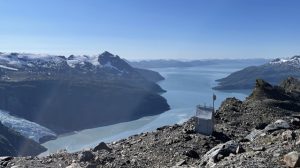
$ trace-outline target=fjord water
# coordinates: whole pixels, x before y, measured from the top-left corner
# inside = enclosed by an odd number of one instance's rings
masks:
[[[137,120],[101,127],[80,131],[72,134],[60,136],[55,140],[49,141],[43,144],[49,150],[41,155],[56,152],[59,150],[65,149],[70,152],[74,152],[80,150],[96,146],[100,141],[110,142],[125,138],[131,135],[154,130],[160,126],[171,125],[177,123],[181,123],[187,120],[195,114],[195,106],[198,104],[212,105],[212,96],[214,92],[217,96],[215,106],[219,107],[222,101],[228,97],[235,97],[243,100],[250,92],[250,90],[235,90],[223,92],[224,91],[215,91],[210,88],[217,85],[215,80],[226,76],[235,71],[242,69],[248,65],[235,64],[231,65],[210,65],[198,67],[178,68],[161,68],[153,69],[165,77],[164,81],[159,82],[159,85],[164,89],[168,91],[161,96],[166,98],[171,108],[170,110],[161,114],[154,116],[143,117],[143,118]]]

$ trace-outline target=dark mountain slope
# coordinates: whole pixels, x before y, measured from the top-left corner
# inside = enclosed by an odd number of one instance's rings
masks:
[[[125,85],[118,82],[110,81],[85,81],[63,80],[38,80],[34,81],[12,82],[4,82],[0,83],[0,108],[9,111],[14,114],[47,127],[59,133],[112,124],[135,119],[145,116],[158,114],[169,109],[166,100],[155,93],[139,88]]]
[[[165,77],[163,77],[157,72],[150,70],[145,69],[135,68],[137,72],[147,79],[148,81],[157,82],[165,79],[163,78]]]

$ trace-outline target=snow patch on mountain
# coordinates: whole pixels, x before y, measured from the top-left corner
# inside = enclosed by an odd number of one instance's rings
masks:
[[[18,69],[10,67],[4,66],[5,65],[0,65],[0,68],[8,69],[9,70],[18,71]]]
[[[27,120],[25,119],[19,118],[11,115],[7,112],[2,110],[0,110],[0,122],[7,127],[12,129],[24,136],[33,140],[37,142],[39,142],[39,139],[46,136],[51,136],[55,137],[57,136],[54,132],[49,129],[38,124]]]
[[[300,68],[300,56],[294,56],[290,58],[278,58],[270,62],[269,64],[276,65],[276,64],[289,65],[299,68]]]
[[[63,62],[64,61],[61,57],[49,55],[40,54],[36,54],[18,53],[2,53],[0,56],[0,62],[3,64],[9,65],[13,66],[17,68],[26,67],[32,67],[36,66],[47,67],[53,67],[53,66]]]
[[[272,64],[279,64],[284,63],[288,61],[288,59],[281,58],[277,58],[279,59],[276,59],[270,62]]]
[[[28,66],[29,67],[33,67],[34,65],[39,66],[45,67],[49,66],[50,68],[50,64],[54,65],[55,64],[59,64],[66,60],[63,57],[62,57],[55,55],[36,54],[18,53],[0,53],[0,62],[18,67]],[[98,60],[98,56],[85,56],[87,55],[80,56],[82,55],[77,56],[71,55],[66,61],[69,66],[73,68],[78,64],[83,64],[86,62],[90,63],[95,66],[101,66]]]
[[[95,66],[99,66],[101,64],[98,61],[98,57],[96,56],[85,56],[87,55],[81,56],[73,56],[73,55],[69,57],[67,61],[67,63],[70,67],[75,68],[76,65],[79,64],[84,64],[86,62],[90,63]]]
[[[114,69],[122,73],[123,73],[123,71],[112,65],[110,61],[106,62],[103,66],[104,67]]]

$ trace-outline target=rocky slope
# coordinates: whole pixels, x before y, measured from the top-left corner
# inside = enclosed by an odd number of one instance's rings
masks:
[[[148,70],[133,68],[125,61],[118,56],[113,55],[107,51],[97,56],[76,56],[72,55],[68,57],[60,56],[25,54],[20,53],[0,54],[0,109],[8,111],[12,115],[35,122],[52,130],[59,134],[67,132],[122,122],[136,119],[145,116],[159,114],[169,109],[167,102],[159,93],[164,92],[155,82],[163,79],[158,73]]]
[[[255,88],[252,93],[245,101],[241,101],[234,98],[229,98],[224,101],[216,114],[216,120],[215,131],[212,136],[205,136],[194,132],[195,118],[193,118],[181,125],[166,126],[159,128],[153,132],[135,135],[119,141],[107,144],[101,143],[93,149],[83,151],[75,153],[69,153],[62,151],[49,156],[40,158],[34,157],[27,158],[21,157],[11,158],[1,162],[7,166],[24,167],[90,167],[189,167],[244,167],[248,168],[257,167],[296,167],[300,166],[300,154],[296,151],[300,150],[300,110],[297,105],[300,101],[299,97],[292,88],[300,82],[292,78],[288,78],[281,86],[273,86],[262,80],[257,80]]]
[[[255,83],[254,81],[259,78],[268,81],[269,83],[278,85],[279,83],[280,82],[290,76],[297,78],[300,78],[300,56],[295,56],[290,58],[284,59],[279,59],[279,58],[262,65],[258,66],[251,66],[243,69],[239,71],[235,72],[224,78],[217,80],[220,84],[217,86],[213,88],[219,90],[250,89],[254,88]]]

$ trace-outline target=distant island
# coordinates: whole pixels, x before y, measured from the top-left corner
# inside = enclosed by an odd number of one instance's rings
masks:
[[[250,89],[254,88],[255,84],[255,79],[259,78],[267,81],[272,84],[279,84],[279,82],[285,79],[290,76],[297,78],[300,78],[300,56],[292,56],[294,57],[284,59],[282,58],[278,58],[271,61],[262,65],[257,66],[253,66],[247,67],[239,71],[235,72],[224,78],[216,80],[219,82],[218,86],[214,87],[214,89],[219,90],[229,90],[246,89]]]

